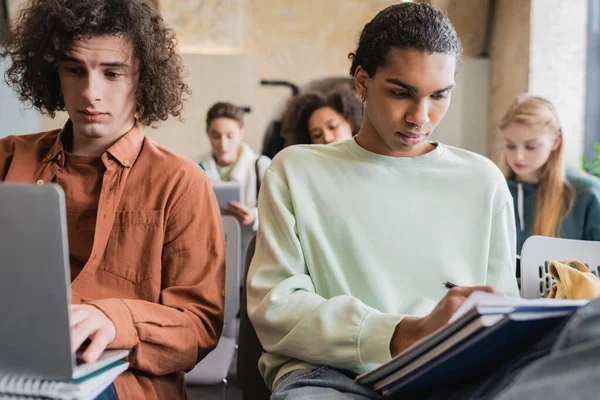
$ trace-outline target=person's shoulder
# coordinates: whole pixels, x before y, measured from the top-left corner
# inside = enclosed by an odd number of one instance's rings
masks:
[[[43,147],[51,147],[54,143],[61,129],[29,134],[10,135],[0,139],[0,149],[15,148],[21,148],[26,149],[31,148],[31,149]]]
[[[502,183],[502,185],[506,185],[506,179],[497,165],[488,158],[480,154],[467,150],[448,145],[444,145],[446,149],[446,160],[450,163],[462,169],[475,179],[484,179],[488,181],[492,178],[494,183]]]
[[[585,203],[596,202],[596,203],[600,201],[600,179],[585,172],[573,169],[567,169],[567,179],[575,192],[575,202],[580,204]]]
[[[481,166],[485,168],[492,168],[496,166],[490,159],[478,153],[468,150],[461,148],[456,147],[449,145],[443,144],[448,155],[455,160],[459,160],[466,164]]]
[[[334,158],[333,156],[347,153],[347,144],[343,141],[326,145],[314,144],[302,144],[289,146],[280,151],[272,160],[272,165],[276,167],[290,164],[299,165],[307,165],[308,162],[314,162],[318,160],[320,162],[333,162]]]
[[[264,165],[268,166],[271,162],[271,158],[264,155],[258,153],[253,150],[247,143],[243,142],[241,145],[242,151],[242,159],[246,160],[247,163],[251,161],[253,163],[258,163],[260,167]]]
[[[213,156],[211,152],[209,152],[198,156],[194,159],[197,164],[206,163],[213,159]]]
[[[259,168],[264,169],[268,168],[272,161],[268,156],[263,155],[259,155],[256,162],[258,163]]]
[[[567,179],[576,191],[596,190],[596,191],[600,190],[600,178],[594,176],[585,172],[574,169],[569,168],[567,171]]]
[[[208,178],[202,168],[195,162],[177,154],[171,150],[161,145],[146,137],[144,137],[144,144],[140,153],[140,157],[143,164],[156,174],[163,177],[168,180],[172,179],[176,179],[186,182],[198,180],[208,183]]]

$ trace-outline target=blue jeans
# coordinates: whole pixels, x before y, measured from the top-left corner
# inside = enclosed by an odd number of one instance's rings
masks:
[[[115,389],[114,384],[112,384],[104,390],[95,400],[118,400],[118,397]]]
[[[600,299],[596,299],[578,310],[573,316],[544,335],[536,344],[526,351],[514,355],[501,365],[491,374],[470,382],[464,382],[456,386],[428,392],[398,395],[402,399],[476,399],[515,400],[519,399],[536,400],[552,400],[596,398],[600,392]],[[271,400],[313,399],[382,399],[378,394],[354,382],[354,374],[327,367],[323,367],[315,370],[297,370],[283,376],[275,383]]]
[[[382,398],[378,394],[367,388],[354,382],[354,376],[348,372],[344,372],[328,367],[322,367],[315,370],[296,370],[284,375],[275,383],[271,397],[271,400],[278,400],[301,399],[322,400],[353,399],[357,400],[378,399]]]

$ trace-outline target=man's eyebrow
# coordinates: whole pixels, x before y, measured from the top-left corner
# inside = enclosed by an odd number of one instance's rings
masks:
[[[400,80],[393,78],[386,78],[385,81],[401,87],[409,91],[410,92],[419,92],[419,89],[416,87],[403,82]]]
[[[400,80],[393,78],[386,78],[385,81],[401,87],[405,89],[410,92],[417,93],[419,92],[419,89],[416,87],[408,84]],[[445,88],[434,91],[433,94],[439,94],[450,90],[454,88],[456,84],[451,84],[446,87]]]
[[[104,62],[100,63],[100,66],[107,67],[129,68],[130,66],[128,63],[116,61],[112,61],[110,62]],[[65,55],[62,60],[64,62],[72,62],[80,64],[84,64],[85,63],[81,60],[75,57],[69,55]]]
[[[450,85],[442,89],[434,91],[433,94],[440,94],[444,92],[448,91],[454,88],[455,86],[454,84],[450,84]]]

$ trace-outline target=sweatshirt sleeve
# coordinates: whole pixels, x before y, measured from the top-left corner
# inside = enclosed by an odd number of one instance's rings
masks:
[[[282,355],[318,365],[326,365],[361,373],[391,359],[389,347],[395,328],[402,319],[403,315],[381,313],[353,297],[342,295],[331,298],[325,298],[318,294],[307,269],[298,232],[293,203],[287,183],[278,173],[270,169],[266,172],[260,195],[259,207],[260,223],[255,254],[250,267],[247,283],[248,293],[248,312],[264,349],[270,353]]]
[[[489,249],[488,264],[487,285],[491,286],[506,295],[516,296],[520,296],[516,279],[516,229],[513,204],[512,199],[508,199],[500,209],[494,215],[492,220]]]
[[[257,187],[261,187],[266,171],[271,163],[271,159],[265,156],[260,156],[257,160],[257,171],[256,171],[259,175],[255,177],[258,180],[259,184]],[[253,206],[252,211],[255,217],[254,222],[252,228],[255,233],[258,229],[259,222],[258,213],[258,208]],[[257,195],[258,198],[258,192]]]

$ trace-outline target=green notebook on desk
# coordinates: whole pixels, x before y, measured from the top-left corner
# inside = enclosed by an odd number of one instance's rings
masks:
[[[0,398],[31,399],[46,398],[61,400],[93,400],[107,388],[122,372],[126,371],[129,365],[126,361],[119,360],[82,378],[66,381],[59,381],[25,377],[26,376],[13,376],[0,374]]]

